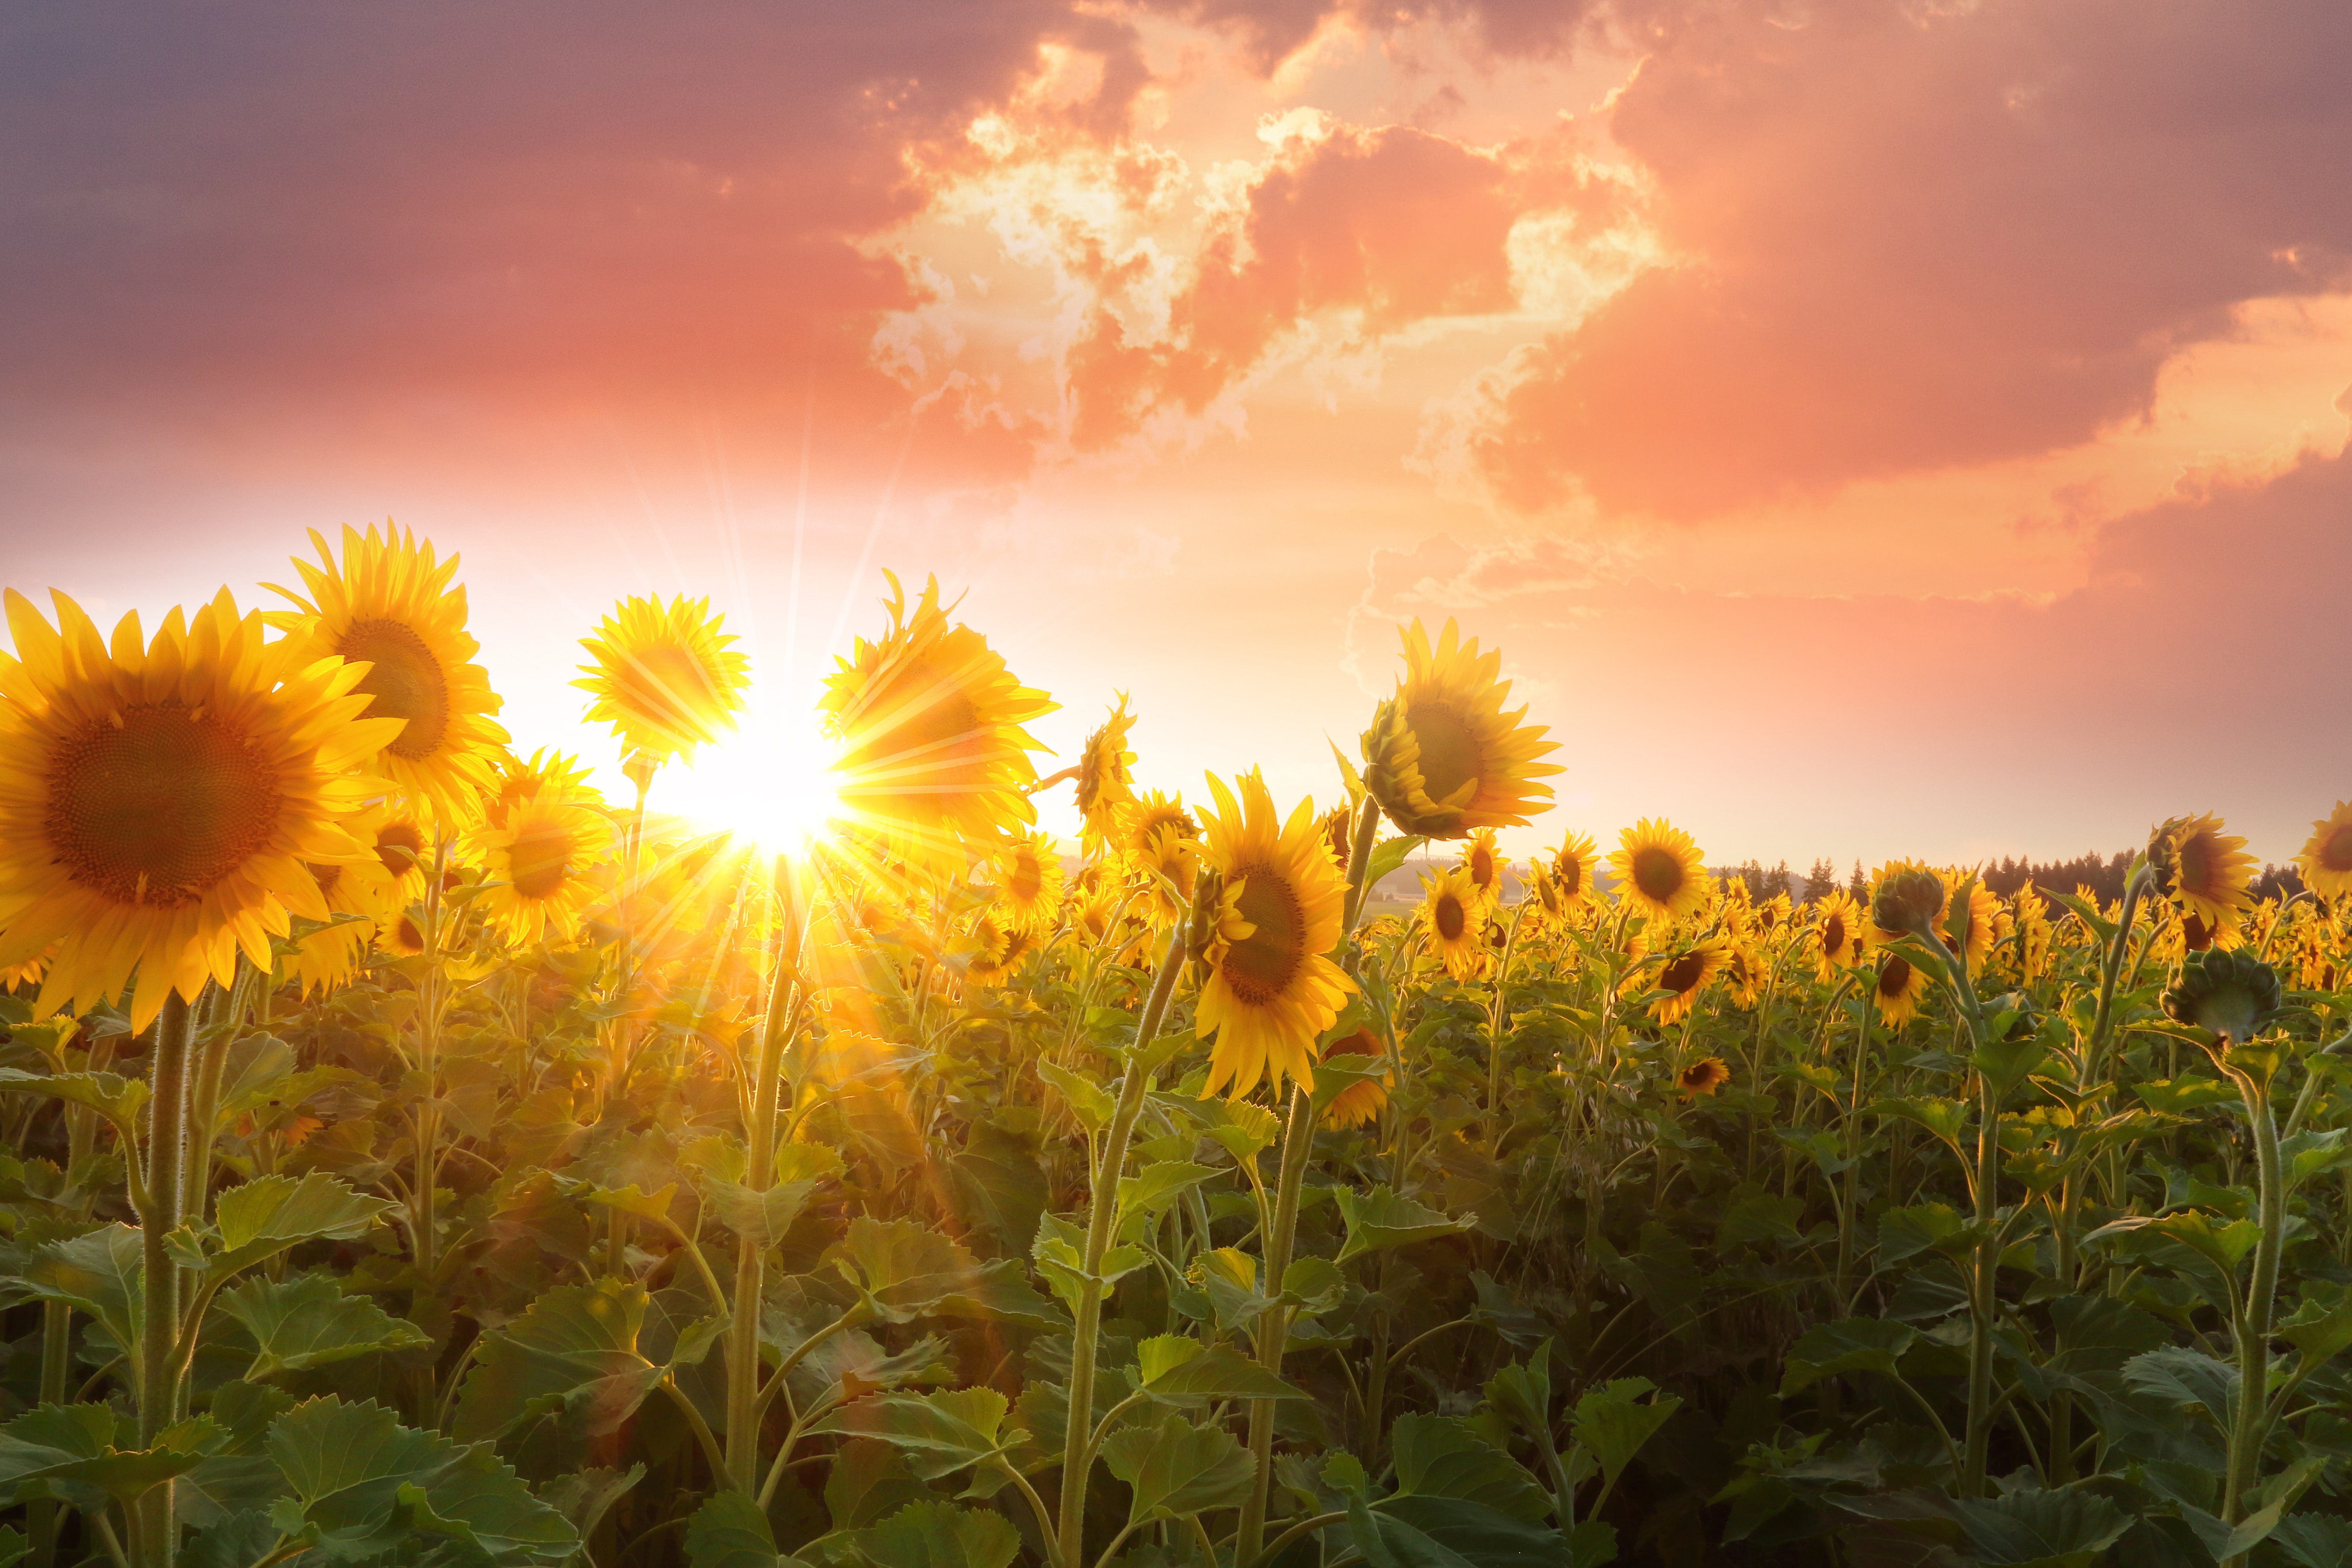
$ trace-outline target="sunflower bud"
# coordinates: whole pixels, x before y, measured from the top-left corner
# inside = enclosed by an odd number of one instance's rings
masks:
[[[1187,931],[1187,956],[1192,967],[1195,986],[1204,984],[1213,965],[1223,889],[1223,874],[1214,868],[1203,867],[1196,878]]]
[[[2224,950],[2210,948],[2189,953],[2159,1001],[2166,1014],[2177,1021],[2203,1028],[2234,1046],[2245,1045],[2274,1018],[2283,1005],[2282,985],[2274,970],[2244,949]]]
[[[1874,918],[1882,931],[1910,933],[1925,938],[1931,934],[1933,922],[1941,915],[1947,894],[1941,879],[1931,871],[1907,870],[1891,876],[1880,889],[1874,904]]]

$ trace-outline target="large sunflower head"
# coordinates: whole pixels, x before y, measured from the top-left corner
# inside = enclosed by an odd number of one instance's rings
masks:
[[[1387,1104],[1389,1089],[1392,1086],[1392,1074],[1384,1074],[1381,1079],[1360,1079],[1338,1093],[1324,1110],[1323,1126],[1343,1130],[1369,1124]],[[1342,1056],[1357,1056],[1378,1058],[1384,1054],[1381,1042],[1369,1026],[1361,1026],[1324,1047],[1323,1059]]]
[[[1833,980],[1840,970],[1852,967],[1861,961],[1864,942],[1864,921],[1850,893],[1840,891],[1824,896],[1817,904],[1812,935],[1818,954],[1818,975],[1824,984]]]
[[[1710,937],[1686,945],[1670,953],[1654,972],[1636,971],[1626,982],[1627,989],[1636,991],[1662,991],[1668,994],[1651,1003],[1648,1015],[1658,1025],[1670,1026],[1691,1013],[1701,992],[1724,971],[1729,962],[1731,943],[1722,937]]]
[[[845,808],[896,855],[930,868],[961,871],[969,845],[985,851],[1010,826],[1034,823],[1034,812],[1024,792],[1037,780],[1028,752],[1045,750],[1021,727],[1056,707],[1044,693],[1022,687],[980,633],[949,620],[932,579],[910,614],[898,578],[890,574],[890,630],[878,641],[857,640],[850,658],[837,660],[819,706],[826,731],[843,744],[835,766],[844,781],[838,793]]]
[[[1883,1019],[1890,1026],[1900,1026],[1916,1015],[1927,987],[1925,973],[1898,955],[1887,954],[1880,960],[1872,997]]]
[[[400,731],[396,720],[369,719],[357,667],[305,658],[291,640],[267,641],[260,614],[240,616],[226,590],[186,620],[174,609],[149,642],[133,615],[119,622],[110,645],[72,600],[56,595],[57,626],[12,589],[4,601],[18,655],[0,658],[0,969],[21,964],[58,944],[37,1003],[44,1014],[68,1001],[82,1011],[138,977],[131,1011],[135,1029],[155,1017],[169,991],[193,1001],[208,978],[230,984],[240,951],[265,973],[272,964],[270,937],[290,935],[290,916],[329,917],[310,865],[342,862],[362,852],[343,826],[374,784],[353,773]]]
[[[1485,903],[1464,866],[1440,869],[1424,880],[1425,896],[1417,914],[1430,949],[1439,959],[1448,975],[1458,981],[1467,981],[1485,973],[1487,957],[1483,939]]]
[[[1115,837],[1122,816],[1135,801],[1132,774],[1136,755],[1127,745],[1135,717],[1128,711],[1128,694],[1117,693],[1118,702],[1103,724],[1087,735],[1077,767],[1076,802],[1082,819],[1082,843],[1091,852],[1108,845]]]
[[[2329,816],[2314,823],[2311,837],[2294,860],[2305,887],[2319,897],[2332,900],[2352,889],[2352,802],[2337,802]]]
[[[2210,814],[2168,820],[2152,832],[2147,855],[2158,891],[2213,927],[2250,906],[2248,889],[2256,862],[2243,848],[2245,838],[2226,834],[2219,816]]]
[[[1550,804],[1551,787],[1538,780],[1562,770],[1539,760],[1559,748],[1544,738],[1548,727],[1524,724],[1526,708],[1503,711],[1511,683],[1499,680],[1500,651],[1480,654],[1476,639],[1459,645],[1457,626],[1449,619],[1434,649],[1419,620],[1401,630],[1407,668],[1393,697],[1381,704],[1361,741],[1366,788],[1402,832],[1453,839],[1479,827],[1522,826]]]
[[[1504,874],[1507,868],[1507,862],[1499,853],[1494,831],[1488,827],[1474,831],[1463,847],[1459,861],[1484,907],[1491,908],[1501,900]]]
[[[495,788],[485,800],[484,817],[492,826],[504,826],[509,814],[517,805],[534,800],[596,804],[602,795],[589,782],[589,773],[573,756],[544,748],[537,749],[526,762],[502,748],[498,757]]]
[[[466,589],[452,583],[459,558],[438,561],[429,542],[419,543],[409,531],[388,527],[383,533],[344,528],[340,566],[322,535],[310,531],[320,563],[294,558],[309,596],[271,585],[297,607],[267,615],[268,624],[287,633],[298,664],[334,656],[367,667],[355,689],[373,699],[367,716],[404,721],[369,766],[422,802],[426,811],[453,826],[470,822],[493,784],[494,749],[509,738],[491,717],[501,706],[481,667],[472,662],[479,646],[467,631]]]
[[[1698,910],[1707,902],[1710,891],[1700,851],[1690,835],[1660,819],[1644,819],[1621,834],[1621,847],[1608,858],[1617,881],[1618,896],[1638,911],[1656,919],[1679,920]]]
[[[731,648],[736,638],[722,632],[723,616],[710,615],[709,599],[690,600],[679,594],[666,606],[656,597],[625,597],[582,644],[593,662],[579,667],[584,679],[571,683],[594,698],[584,717],[591,722],[608,722],[627,753],[655,765],[692,752],[736,728],[750,680],[748,658]]]
[[[1356,987],[1329,955],[1339,941],[1347,885],[1322,845],[1311,802],[1302,802],[1286,821],[1280,820],[1263,779],[1255,770],[1237,778],[1238,794],[1213,776],[1208,782],[1218,808],[1205,821],[1202,855],[1221,883],[1204,957],[1207,972],[1197,1004],[1197,1034],[1216,1036],[1205,1094],[1228,1087],[1234,1097],[1247,1094],[1262,1078],[1291,1078],[1311,1089],[1316,1044]]]
[[[484,863],[490,885],[476,902],[487,922],[509,942],[520,946],[576,936],[583,912],[605,891],[614,833],[610,818],[594,807],[549,798],[523,802],[510,810],[505,826],[482,826],[470,835],[466,848]]]
[[[1013,836],[992,858],[996,909],[1008,928],[1026,931],[1051,926],[1061,907],[1064,876],[1060,857],[1050,834],[1025,833]]]

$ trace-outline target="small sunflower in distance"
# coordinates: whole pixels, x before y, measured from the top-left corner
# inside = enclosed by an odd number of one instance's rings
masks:
[[[1333,808],[1320,818],[1320,827],[1335,864],[1343,874],[1348,870],[1352,849],[1353,812],[1349,806],[1344,805]]]
[[[1592,879],[1599,863],[1593,840],[1586,836],[1569,835],[1549,858],[1548,870],[1562,906],[1571,908],[1590,903],[1596,898]]]
[[[1119,848],[1129,864],[1146,875],[1142,906],[1157,923],[1162,925],[1182,914],[1192,895],[1200,834],[1198,826],[1180,800],[1154,791],[1131,805],[1122,820]]]
[[[529,800],[511,809],[503,826],[484,826],[469,835],[466,848],[485,866],[490,885],[477,900],[487,922],[511,944],[521,946],[575,937],[584,911],[604,890],[603,879],[596,874],[612,854],[614,826],[604,813],[587,805],[550,799]]]
[[[1692,1063],[1677,1073],[1676,1085],[1681,1100],[1688,1101],[1699,1096],[1711,1096],[1729,1081],[1730,1074],[1727,1066],[1720,1058],[1707,1057]]]
[[[1045,750],[1021,727],[1056,707],[1045,694],[1023,687],[980,633],[947,619],[932,579],[910,614],[898,579],[888,574],[891,627],[878,642],[859,638],[849,658],[838,659],[818,707],[827,733],[843,743],[835,769],[843,781],[838,795],[850,816],[892,854],[929,869],[961,872],[968,846],[991,847],[1006,829],[1036,820],[1025,791],[1037,781],[1028,752]]]
[[[1127,745],[1135,717],[1128,711],[1128,694],[1117,692],[1118,702],[1104,723],[1087,736],[1077,767],[1076,802],[1082,819],[1082,843],[1090,852],[1102,847],[1114,837],[1121,816],[1135,801],[1131,772],[1137,756]]]
[[[2049,916],[2047,900],[2029,884],[2021,889],[2015,899],[2015,918],[2012,939],[2021,979],[2028,984],[2039,982],[2047,971],[2053,931]]]
[[[608,723],[628,756],[656,766],[676,758],[690,759],[695,749],[735,730],[750,679],[747,657],[731,649],[736,638],[722,632],[723,616],[710,615],[709,599],[690,600],[679,594],[666,606],[656,597],[625,597],[581,644],[594,662],[579,667],[583,678],[571,683],[593,698],[585,714],[586,721]]]
[[[1901,957],[1888,953],[1881,959],[1873,991],[1873,999],[1883,1019],[1890,1026],[1898,1027],[1916,1016],[1926,993],[1927,984],[1924,973]]]
[[[2002,913],[1999,899],[1979,878],[1969,880],[1968,906],[1965,912],[1966,940],[1965,962],[1971,977],[1981,971],[2000,935],[2000,919]],[[1957,954],[1960,950],[1951,932],[1963,922],[1958,904],[1962,877],[1955,875],[1946,879],[1947,890],[1943,912],[1938,923],[1945,949]]]
[[[1423,883],[1425,895],[1418,917],[1431,948],[1453,980],[1467,982],[1484,973],[1487,957],[1482,939],[1484,902],[1472,882],[1467,868],[1459,866],[1438,870]]]
[[[1475,831],[1463,846],[1460,863],[1484,907],[1490,909],[1500,901],[1502,895],[1502,880],[1507,863],[1499,856],[1494,830],[1483,828]]]
[[[1660,819],[1644,819],[1621,834],[1621,847],[1608,858],[1616,878],[1619,896],[1641,912],[1656,919],[1678,920],[1700,910],[1708,900],[1709,889],[1700,851],[1690,835]]]
[[[1737,941],[1730,945],[1728,961],[1725,972],[1726,984],[1736,1005],[1743,1009],[1752,1009],[1759,1000],[1767,981],[1767,973],[1755,944],[1749,941]]]
[[[1670,994],[1652,1003],[1648,1011],[1653,1021],[1665,1026],[1679,1022],[1693,1010],[1699,994],[1728,966],[1731,944],[1718,936],[1699,941],[1667,958],[1653,976],[1638,972],[1627,980],[1626,988],[1632,992],[1663,991]]]
[[[1034,931],[1052,924],[1061,906],[1064,877],[1060,856],[1050,835],[1029,833],[1016,835],[994,854],[992,864],[997,907],[1010,929]]]
[[[1198,1036],[1216,1035],[1204,1096],[1227,1088],[1234,1099],[1248,1094],[1263,1078],[1292,1079],[1311,1090],[1317,1043],[1356,987],[1328,954],[1338,943],[1347,885],[1323,848],[1311,802],[1304,802],[1281,823],[1263,778],[1255,770],[1237,778],[1238,796],[1219,779],[1208,780],[1218,808],[1204,823],[1202,858],[1221,880],[1196,1011]]]
[[[370,705],[353,665],[306,658],[290,640],[265,641],[263,616],[239,614],[226,590],[187,619],[174,609],[149,642],[134,615],[122,617],[110,644],[72,600],[56,594],[57,626],[12,589],[4,597],[17,657],[0,656],[0,969],[24,964],[58,944],[37,1005],[43,1016],[69,1002],[81,1012],[137,979],[130,1008],[133,1030],[146,1027],[172,991],[193,1002],[207,979],[231,984],[240,952],[266,973],[273,964],[270,938],[290,936],[290,916],[324,921],[331,914],[310,867],[354,858],[363,851],[343,826],[374,784],[354,773],[400,731],[397,720],[362,717]]]
[[[265,622],[288,635],[298,665],[331,656],[368,666],[355,689],[373,699],[366,716],[404,721],[368,766],[424,804],[431,814],[452,827],[470,823],[494,783],[494,752],[509,736],[492,719],[501,706],[480,666],[472,662],[479,645],[467,630],[467,591],[452,582],[459,558],[437,559],[431,544],[388,525],[383,534],[344,528],[340,567],[323,536],[310,531],[320,564],[294,558],[309,596],[268,584],[297,608],[267,613]]]
[[[1832,984],[1840,970],[1852,967],[1862,960],[1864,943],[1864,927],[1850,893],[1840,891],[1824,896],[1818,904],[1812,934],[1818,957],[1817,975],[1823,984]]]
[[[1419,620],[1401,629],[1407,668],[1393,696],[1380,705],[1361,741],[1366,788],[1401,832],[1451,839],[1478,828],[1523,826],[1550,804],[1551,788],[1538,780],[1562,769],[1539,760],[1559,748],[1544,738],[1548,727],[1525,725],[1526,708],[1503,711],[1511,683],[1498,680],[1499,650],[1480,655],[1476,639],[1460,645],[1455,623],[1449,619],[1434,649]]]
[[[1393,1075],[1384,1074],[1380,1078],[1360,1079],[1337,1094],[1323,1112],[1323,1126],[1334,1129],[1347,1129],[1365,1125],[1373,1121],[1386,1105]],[[1381,1044],[1368,1026],[1362,1026],[1335,1040],[1324,1048],[1324,1060],[1341,1056],[1358,1056],[1376,1058],[1384,1055]]]
[[[499,758],[495,791],[485,799],[485,819],[493,826],[504,826],[509,812],[520,804],[541,799],[584,804],[599,804],[602,795],[590,782],[590,773],[573,756],[541,747],[525,762],[508,751]]]
[[[2158,890],[2210,926],[2219,926],[2250,905],[2248,889],[2256,858],[2243,850],[2244,837],[2225,834],[2221,817],[2208,814],[2197,816],[2169,819],[2152,833],[2147,853]]]
[[[2352,802],[2337,802],[2328,817],[2314,822],[2312,835],[2294,860],[2306,888],[2320,898],[2333,900],[2352,888]]]

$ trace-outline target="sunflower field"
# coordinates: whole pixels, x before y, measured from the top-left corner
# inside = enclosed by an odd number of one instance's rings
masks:
[[[1547,811],[1555,751],[1475,640],[1405,626],[1397,680],[1318,801],[1278,801],[1254,772],[1181,795],[1135,755],[1123,697],[1062,773],[1024,727],[1054,708],[929,586],[903,592],[830,675],[811,732],[830,745],[838,800],[826,831],[776,854],[661,814],[662,779],[732,728],[753,675],[704,602],[628,600],[583,640],[584,718],[618,736],[635,798],[604,800],[565,753],[510,750],[451,557],[390,528],[322,540],[268,613],[220,596],[148,632],[6,595],[16,657],[0,657],[0,1568],[492,1563],[518,1568],[1594,1568],[1612,1563],[2342,1565],[2352,1542],[2352,1034],[2337,988],[2351,949],[2352,806],[2316,824],[2292,896],[2255,900],[2243,843],[2210,815],[2158,824],[2116,899],[1895,861],[1854,892],[1763,899],[1664,820],[1509,863],[1495,837]],[[1037,830],[1036,800],[1071,788],[1084,828],[1067,846]]]

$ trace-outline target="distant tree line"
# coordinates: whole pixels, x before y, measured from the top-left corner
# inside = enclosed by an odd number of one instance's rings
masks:
[[[2105,857],[2093,851],[2069,860],[2042,863],[2008,857],[1982,867],[1986,887],[2002,897],[2010,897],[2030,883],[2045,894],[2074,892],[2079,887],[2090,889],[2103,903],[2120,900],[2130,865],[2139,851],[2133,848]],[[1795,900],[1811,902],[1843,888],[1860,900],[1868,897],[1868,877],[1858,860],[1843,879],[1830,860],[1819,858],[1801,880],[1785,859],[1768,870],[1753,858],[1717,874],[1744,880],[1752,895],[1760,901],[1785,891]],[[2251,887],[2254,899],[2291,897],[2304,889],[2294,867],[2266,864]]]

